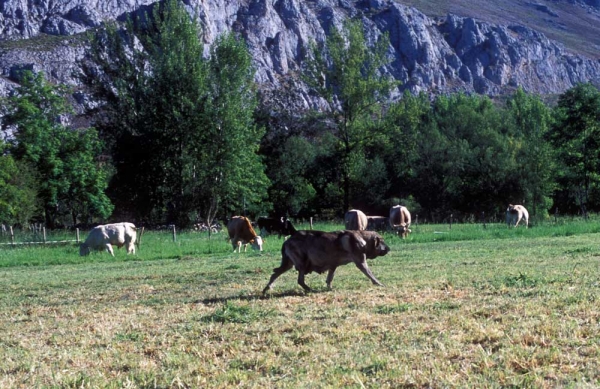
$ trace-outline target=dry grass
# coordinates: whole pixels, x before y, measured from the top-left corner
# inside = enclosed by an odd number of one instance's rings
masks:
[[[5,268],[0,270],[0,387],[147,388],[212,387],[278,388],[365,387],[598,387],[600,383],[600,252],[597,233],[569,236],[416,243],[387,236],[393,250],[388,256],[372,261],[373,272],[387,287],[375,287],[352,265],[338,269],[332,291],[326,291],[324,275],[310,275],[306,282],[317,290],[305,295],[297,285],[294,271],[283,275],[266,298],[259,295],[279,259],[277,246],[264,253],[231,254],[225,245],[224,254],[185,256],[180,259],[149,260]],[[272,239],[271,247],[281,243]]]

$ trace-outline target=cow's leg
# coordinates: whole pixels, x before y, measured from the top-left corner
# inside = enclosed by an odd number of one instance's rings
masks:
[[[367,264],[366,257],[364,254],[362,260],[355,261],[355,263],[359,270],[364,274],[371,280],[373,284],[381,286],[385,286],[377,280],[370,270]]]
[[[305,276],[305,274],[303,270],[299,270],[298,277],[298,284],[307,292],[311,291],[311,288],[307,286],[304,280]]]
[[[327,276],[326,282],[328,289],[331,289],[331,285],[334,275],[336,268],[335,266],[334,268],[330,269]]]
[[[267,285],[263,290],[263,294],[264,294],[269,290],[270,290],[272,285],[277,278],[284,273],[289,270],[293,267],[293,265],[292,261],[287,258],[283,257],[285,258],[282,258],[282,263],[280,267],[273,269],[273,272]]]
[[[114,258],[114,253],[112,247],[113,246],[109,243],[107,243],[105,247],[106,247],[106,251],[109,252]]]

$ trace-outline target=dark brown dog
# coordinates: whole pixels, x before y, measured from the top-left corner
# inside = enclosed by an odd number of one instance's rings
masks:
[[[313,272],[321,273],[328,271],[326,282],[329,289],[337,267],[353,262],[374,284],[383,286],[370,271],[366,260],[385,255],[389,252],[389,248],[378,233],[371,231],[358,231],[350,230],[330,232],[303,230],[298,231],[285,241],[282,247],[282,259],[281,266],[274,269],[268,284],[263,290],[263,294],[270,290],[273,283],[280,275],[294,267],[298,272],[298,284],[307,291],[311,291],[304,281],[305,274]]]

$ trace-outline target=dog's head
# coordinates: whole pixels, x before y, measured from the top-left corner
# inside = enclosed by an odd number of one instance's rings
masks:
[[[377,257],[386,255],[390,250],[389,246],[386,245],[384,240],[377,232],[371,231],[360,231],[360,235],[365,243],[364,247],[365,253],[368,259],[372,259]]]

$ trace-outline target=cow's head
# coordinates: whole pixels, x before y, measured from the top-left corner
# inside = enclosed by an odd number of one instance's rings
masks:
[[[86,243],[81,243],[80,246],[80,251],[79,249],[80,256],[85,256],[89,254],[90,254],[91,251],[89,247]]]
[[[402,223],[398,226],[397,227],[397,232],[400,237],[405,238],[407,237],[410,232],[412,232],[413,231],[409,229],[406,223]]]
[[[253,249],[255,250],[262,251],[263,243],[262,238],[259,236],[257,236],[250,242]]]

